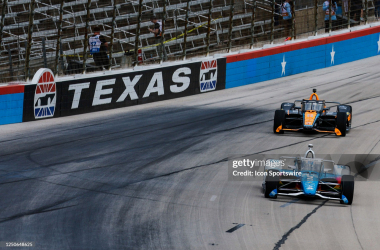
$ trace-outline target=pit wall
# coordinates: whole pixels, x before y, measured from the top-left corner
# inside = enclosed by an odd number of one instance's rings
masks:
[[[18,85],[12,86],[8,86],[0,87],[0,125],[13,123],[17,123],[22,122],[23,114],[24,89],[24,85]]]
[[[227,56],[226,89],[231,88],[287,76],[341,64],[370,57],[375,56],[380,54],[380,26],[373,27],[341,34],[299,42],[243,53]]]
[[[123,70],[88,75],[81,75],[77,77],[68,77],[55,80],[52,72],[48,69],[40,69],[34,77],[31,83],[24,85],[16,85],[0,86],[0,125],[74,115],[153,102],[246,85],[346,63],[380,54],[380,25],[368,28],[339,34],[260,49],[247,52],[223,56],[219,55],[217,59],[210,58],[160,65],[156,67],[139,67],[132,70]]]
[[[167,63],[150,67],[137,67],[133,70],[120,70],[101,72],[89,75],[79,75],[56,79],[50,69],[39,69],[34,76],[30,84],[0,86],[0,124],[7,124],[47,119],[93,112],[148,103],[165,100],[184,97],[214,91],[225,89],[226,60],[223,56],[219,58],[206,58],[184,62]]]

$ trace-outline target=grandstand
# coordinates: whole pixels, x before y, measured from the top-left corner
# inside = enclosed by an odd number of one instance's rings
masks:
[[[271,42],[282,36],[282,29],[277,20],[281,18],[277,12],[276,3],[281,5],[281,1],[259,0],[261,1],[245,0],[143,0],[137,1],[121,0],[2,0],[0,6],[1,21],[0,54],[0,82],[18,81],[30,78],[39,68],[44,67],[50,68],[57,74],[81,73],[83,69],[83,62],[86,58],[86,71],[91,71],[94,63],[91,57],[84,58],[86,39],[86,34],[91,35],[93,26],[101,26],[102,33],[109,41],[113,41],[111,60],[112,68],[127,67],[124,52],[128,50],[134,50],[137,41],[138,48],[142,49],[143,63],[156,63],[160,60],[153,34],[149,33],[148,28],[153,26],[149,19],[154,14],[164,21],[165,47],[169,60],[181,60],[185,57],[203,55],[220,51],[224,52],[236,49],[253,47],[259,42]],[[311,35],[324,27],[323,19],[322,0],[300,0],[294,4],[297,18],[294,31],[298,34]],[[314,11],[317,3],[318,9]]]

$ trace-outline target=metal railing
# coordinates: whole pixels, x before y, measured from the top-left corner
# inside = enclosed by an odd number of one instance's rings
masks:
[[[319,0],[299,0],[289,1],[290,13],[286,14],[283,10],[283,3],[279,0],[142,0],[135,1],[127,0],[0,0],[0,82],[28,81],[40,67],[49,67],[56,75],[79,74],[100,70],[124,68],[167,61],[182,60],[194,56],[207,56],[217,53],[224,53],[246,48],[261,46],[266,43],[283,43],[288,36],[292,39],[331,32],[340,29],[349,28],[356,25],[362,25],[378,20],[380,13],[379,0],[343,0],[339,2]],[[107,52],[108,67],[99,67],[99,61],[91,55],[88,43],[95,27],[101,28],[101,34],[108,43]],[[159,39],[147,28],[154,29],[154,24],[150,21],[153,15],[162,23],[161,29],[162,35]],[[285,21],[287,15],[292,17]]]

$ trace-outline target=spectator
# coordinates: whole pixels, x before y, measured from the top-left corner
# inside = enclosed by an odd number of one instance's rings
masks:
[[[162,37],[162,22],[158,21],[157,17],[156,16],[152,16],[151,18],[151,22],[154,23],[154,28],[152,29],[149,28],[149,31],[155,35],[155,44],[159,44],[157,47],[157,51],[160,58],[165,60],[166,58],[166,52],[163,44],[161,39]],[[163,58],[161,58],[162,54],[162,52],[164,53]]]
[[[380,18],[380,0],[377,0],[375,3],[375,14],[378,21]]]
[[[97,67],[102,70],[107,69],[109,69],[110,65],[109,59],[107,53],[108,42],[106,41],[104,36],[100,35],[100,28],[98,27],[93,27],[94,35],[91,37],[89,39],[90,52],[93,57],[94,60]]]
[[[343,2],[343,11],[346,17],[348,16],[348,0],[342,0]]]
[[[285,41],[291,40],[290,34],[290,30],[292,27],[292,18],[291,7],[289,3],[290,0],[285,0],[281,7],[281,14],[283,17],[283,24],[284,32],[286,39]]]
[[[361,11],[362,7],[362,0],[351,0],[351,11],[350,18],[354,20],[358,22],[355,24],[360,24]]]
[[[330,12],[329,6],[331,2],[331,0],[326,0],[323,4],[323,9],[325,12],[325,32],[329,32],[329,10]],[[336,19],[337,21],[336,15],[337,5],[335,1],[334,5],[331,6],[331,12],[332,28],[334,28],[335,30],[336,24]]]
[[[365,21],[363,17],[363,12],[364,14],[363,7],[361,10],[360,21],[364,21],[363,22]]]

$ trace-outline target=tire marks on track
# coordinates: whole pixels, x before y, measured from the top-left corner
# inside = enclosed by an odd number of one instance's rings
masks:
[[[275,248],[274,246],[273,250],[278,250],[285,243],[288,238],[293,232],[301,227],[309,218],[312,215],[317,212],[317,210],[321,208],[323,206],[329,201],[327,200],[325,200],[325,201],[315,208],[302,219],[297,225],[293,227],[284,234],[280,240],[276,243],[275,244]]]
[[[364,250],[364,249],[361,243],[356,230],[355,225],[353,218],[352,210],[352,206],[350,206],[350,212],[352,224],[357,240],[362,250]]]

